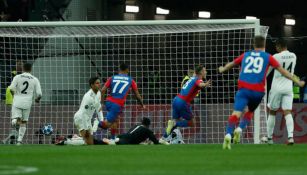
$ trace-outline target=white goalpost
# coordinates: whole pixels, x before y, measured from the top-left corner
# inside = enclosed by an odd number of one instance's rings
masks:
[[[10,124],[10,117],[11,105],[5,103],[5,91],[13,77],[12,71],[19,73],[21,62],[33,62],[33,69],[32,74],[40,80],[43,92],[43,96],[40,104],[34,104],[31,111],[24,142],[30,144],[50,144],[56,135],[70,135],[78,132],[73,125],[73,115],[77,111],[84,94],[89,88],[88,81],[90,77],[98,75],[104,83],[109,77],[117,73],[119,64],[123,62],[128,63],[130,68],[130,74],[136,82],[147,106],[146,110],[141,110],[132,95],[128,95],[125,107],[119,121],[120,133],[126,132],[129,128],[139,122],[142,117],[149,117],[152,122],[151,128],[160,137],[166,125],[166,121],[171,118],[171,101],[179,92],[181,82],[190,69],[199,64],[204,64],[208,71],[207,79],[212,79],[212,87],[203,90],[192,105],[196,121],[196,127],[181,130],[186,143],[222,143],[228,117],[232,110],[237,84],[239,68],[234,69],[224,74],[218,74],[217,68],[232,60],[245,51],[252,49],[252,40],[254,36],[259,34],[266,36],[267,28],[261,27],[258,20],[193,20],[159,21],[101,21],[43,22],[0,22],[1,101],[0,110],[0,140],[5,139],[12,131]],[[256,112],[251,125],[243,135],[243,143],[259,143],[260,137],[266,135],[266,104],[265,99]],[[46,136],[39,133],[41,126],[48,123],[52,124],[55,131],[51,136]],[[106,135],[105,131],[98,131],[94,136],[99,138]]]

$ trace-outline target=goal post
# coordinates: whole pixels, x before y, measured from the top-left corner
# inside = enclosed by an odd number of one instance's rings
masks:
[[[150,21],[80,21],[58,22],[0,22],[1,82],[1,97],[0,140],[6,138],[12,130],[10,126],[10,116],[11,106],[4,103],[5,91],[13,76],[11,72],[20,70],[19,62],[33,62],[33,75],[40,80],[43,92],[41,103],[33,105],[28,123],[25,143],[35,144],[40,143],[48,144],[57,133],[66,136],[77,132],[73,124],[73,115],[77,111],[84,94],[88,89],[88,79],[92,76],[98,75],[104,81],[117,72],[120,63],[125,62],[129,64],[130,74],[135,80],[147,106],[147,110],[141,110],[132,95],[128,95],[125,109],[121,115],[119,123],[121,133],[126,131],[143,117],[149,117],[152,121],[152,129],[160,137],[166,125],[166,121],[171,118],[171,102],[179,91],[181,82],[190,69],[199,64],[204,64],[208,72],[207,79],[212,79],[212,87],[203,90],[194,100],[192,106],[196,121],[196,127],[181,130],[186,143],[222,143],[224,136],[227,119],[233,107],[234,98],[237,87],[238,67],[224,74],[218,74],[217,68],[231,61],[245,51],[252,49],[252,41],[254,36],[260,34],[266,37],[267,29],[260,26],[259,20],[229,19],[225,20],[172,20]],[[264,101],[255,114],[255,118],[243,138],[243,143],[258,143],[261,136],[265,135],[266,114]],[[40,135],[38,131],[42,124],[51,123],[55,131],[54,135],[48,136]],[[104,131],[99,131],[94,135],[98,137],[106,136]]]

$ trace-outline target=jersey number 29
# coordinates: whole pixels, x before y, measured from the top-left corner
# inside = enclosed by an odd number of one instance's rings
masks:
[[[245,59],[245,61],[246,65],[243,72],[246,73],[255,73],[257,74],[261,72],[262,70],[264,61],[262,57],[254,57],[250,56]]]

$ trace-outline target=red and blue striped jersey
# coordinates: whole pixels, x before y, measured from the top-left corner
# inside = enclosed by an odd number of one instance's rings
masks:
[[[203,80],[198,78],[198,77],[195,76],[191,78],[182,86],[182,88],[180,92],[177,96],[182,99],[188,103],[190,103],[195,97],[199,92],[202,89],[199,86],[199,84],[203,82]]]
[[[234,60],[234,63],[238,65],[240,64],[241,68],[238,81],[238,88],[244,88],[260,92],[264,92],[265,90],[266,75],[269,67],[271,66],[275,68],[280,66],[278,62],[273,56],[266,52],[262,51],[258,51],[254,50],[255,51],[246,52]]]
[[[135,81],[129,76],[125,74],[117,74],[119,75],[115,75],[109,78],[105,84],[105,85],[110,91],[106,100],[117,104],[121,106],[124,106],[126,99],[127,96],[131,88],[134,90],[137,90],[137,85]]]

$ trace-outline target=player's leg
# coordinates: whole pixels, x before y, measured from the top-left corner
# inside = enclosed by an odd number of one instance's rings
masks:
[[[273,144],[273,139],[272,141],[273,135],[275,124],[276,116],[276,112],[281,106],[280,107],[281,101],[281,97],[280,93],[275,92],[271,91],[270,91],[269,95],[268,106],[269,110],[269,114],[267,122],[267,139],[268,144]]]
[[[117,133],[117,125],[116,121],[122,110],[122,107],[114,103],[110,102],[106,102],[106,106],[107,112],[106,118],[105,120],[100,122],[98,126],[99,127],[103,129],[105,129],[110,128],[111,134],[111,138],[114,139]]]
[[[168,120],[167,127],[163,137],[166,138],[169,136],[176,123],[175,124],[176,120],[180,119],[180,114],[181,102],[179,98],[177,97],[175,97],[172,103],[172,119],[170,120]]]
[[[224,149],[231,149],[231,137],[234,131],[235,127],[239,121],[240,116],[241,116],[244,109],[248,102],[248,100],[244,90],[242,89],[238,91],[237,92],[235,97],[234,110],[230,116],[229,116],[227,125],[226,130],[226,134],[224,139],[223,148]]]
[[[81,114],[77,113],[74,116],[74,123],[80,134],[82,138],[68,139],[65,142],[64,140],[64,144],[71,145],[80,145],[89,144],[89,145],[93,144],[93,137],[91,133],[92,126],[90,121],[86,120]]]
[[[26,125],[29,117],[30,111],[30,109],[22,109],[13,107],[14,113],[12,110],[12,114],[16,116],[13,118],[18,118],[17,120],[17,124],[19,127],[18,132],[17,145],[21,145],[26,131]]]
[[[22,114],[22,110],[13,106],[12,105],[11,112],[11,123],[12,127],[17,129],[17,132],[19,128],[19,124],[21,123]]]
[[[92,135],[90,130],[82,130],[81,132],[80,130],[80,135],[81,135],[85,143],[85,144],[89,145],[93,145],[94,143],[93,139],[93,135]]]
[[[245,112],[243,116],[241,121],[240,122],[239,127],[240,129],[244,129],[250,124],[252,117],[253,119],[254,112],[257,108],[261,102],[263,98],[264,94],[265,93],[257,92],[250,92],[250,94],[247,106],[248,106],[248,111]]]
[[[264,93],[260,92],[253,91],[249,90],[246,90],[246,92],[248,99],[248,104],[247,102],[248,109],[244,114],[240,122],[239,127],[236,128],[234,132],[234,143],[240,143],[241,133],[242,135],[242,130],[246,128],[250,123],[255,111],[261,102],[264,95]]]
[[[284,113],[288,135],[288,145],[293,145],[294,143],[293,135],[294,129],[294,123],[292,115],[292,111],[293,95],[294,94],[290,93],[288,94],[284,94],[282,97],[282,109]]]
[[[190,105],[186,103],[184,103],[181,107],[180,114],[180,118],[182,118],[178,120],[178,119],[176,120],[175,127],[173,129],[177,127],[193,127],[195,123],[195,119],[193,117],[192,109]]]

